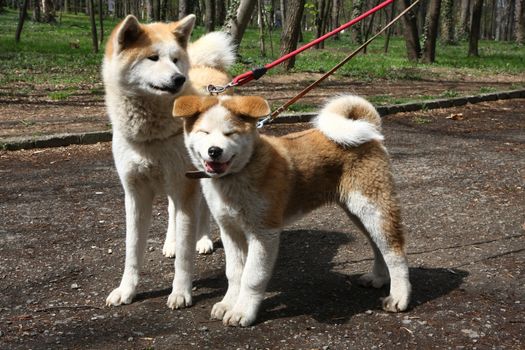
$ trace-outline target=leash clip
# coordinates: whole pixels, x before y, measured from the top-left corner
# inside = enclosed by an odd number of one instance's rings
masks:
[[[212,84],[209,84],[206,89],[207,89],[207,92],[211,95],[218,95],[225,92],[228,89],[234,86],[232,83],[233,82],[231,82],[226,85],[222,86],[216,86]]]
[[[268,115],[268,116],[258,121],[256,125],[257,128],[261,128],[265,126],[267,124],[273,120],[272,116],[270,115]]]

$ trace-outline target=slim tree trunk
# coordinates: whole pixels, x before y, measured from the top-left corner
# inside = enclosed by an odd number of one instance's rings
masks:
[[[514,28],[515,35],[515,39],[517,44],[521,45],[525,44],[525,0],[516,0],[515,11],[515,30]]]
[[[281,55],[284,55],[296,49],[300,31],[301,21],[304,9],[305,0],[288,0],[288,6],[287,10],[286,24],[283,28],[281,39]],[[294,67],[295,60],[294,56],[284,63],[285,70],[288,70]]]
[[[236,13],[228,19],[228,23],[226,24],[227,30],[232,36],[233,42],[239,47],[243,37],[245,30],[252,15],[254,11],[257,0],[240,0]],[[232,1],[232,5],[235,3]]]
[[[287,6],[287,0],[280,0],[280,6],[281,20],[281,24],[282,28],[284,28],[286,24],[286,17],[288,13]]]
[[[210,32],[214,30],[215,26],[215,0],[205,0],[205,26],[206,32]]]
[[[412,10],[403,16],[404,31],[404,35],[406,44],[407,56],[410,61],[417,61],[421,54],[421,46],[419,40],[419,34],[417,24],[417,20],[416,13]],[[399,13],[403,11],[411,4],[410,0],[402,0],[398,2],[398,7]]]
[[[41,22],[41,11],[40,2],[39,0],[35,0],[33,6],[33,13],[32,20],[36,22]]]
[[[470,30],[469,39],[469,47],[468,56],[479,56],[478,45],[480,33],[481,16],[482,14],[483,0],[474,0],[472,10],[471,26]]]
[[[54,5],[53,0],[42,0],[42,7],[41,5],[43,16],[43,22],[48,23],[56,23],[55,14],[55,9]]]
[[[442,10],[441,29],[442,37],[441,41],[445,44],[449,45],[454,44],[455,40],[454,29],[454,16],[453,7],[454,9],[453,3],[454,4],[453,0],[442,0]]]
[[[471,0],[460,0],[460,12],[457,30],[456,30],[458,37],[459,40],[466,38],[468,34],[469,30],[470,22],[469,24],[470,12],[470,6]]]
[[[215,15],[216,21],[215,19],[216,25],[220,26],[224,25],[225,20],[226,16],[226,10],[225,1],[219,0],[215,2],[216,8]]]
[[[191,0],[179,0],[179,19],[181,19],[188,15],[192,13],[193,7],[192,8],[193,1]]]
[[[264,22],[263,7],[263,3],[262,5],[263,0],[258,0],[257,3],[258,20],[259,30],[259,40],[260,52],[262,57],[266,57],[266,51],[264,35]]]
[[[18,43],[20,42],[21,35],[24,23],[27,16],[27,11],[29,0],[24,0],[22,6],[19,10],[19,20],[16,31],[15,36],[15,42]]]
[[[435,63],[435,56],[436,46],[438,31],[439,21],[441,6],[441,0],[431,0],[429,4],[427,17],[425,25],[425,39],[422,58],[424,63]]]
[[[103,0],[99,0],[98,2],[99,16],[100,34],[100,45],[102,45],[104,38],[104,27],[103,22],[104,18],[103,5]]]
[[[359,23],[354,24],[351,28],[353,39],[357,44],[361,44],[363,43],[363,39],[362,22],[357,22]],[[354,0],[352,4],[352,18],[355,18],[362,14],[363,10],[364,2],[364,0]]]
[[[94,5],[94,0],[88,0],[89,16],[90,14],[91,31],[92,37],[93,49],[94,53],[98,53],[98,46],[97,33],[95,16]]]
[[[331,15],[332,29],[334,29],[340,26],[339,22],[341,6],[341,0],[333,0],[332,2],[331,11]],[[333,36],[333,40],[338,40],[340,39],[340,35],[338,32],[337,34]]]
[[[387,31],[386,34],[384,46],[384,53],[387,53],[388,51],[389,46],[390,38],[393,32],[395,26],[391,26]],[[389,13],[389,18],[388,22],[390,22],[394,19],[395,15],[395,3],[392,3],[391,8],[390,15]]]

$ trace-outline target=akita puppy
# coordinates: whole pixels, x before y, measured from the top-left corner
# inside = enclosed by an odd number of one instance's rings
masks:
[[[357,96],[338,97],[329,102],[314,121],[315,128],[281,137],[272,137],[258,134],[255,121],[270,112],[267,102],[260,97],[207,97],[187,96],[176,100],[173,115],[184,119],[185,142],[194,165],[208,178],[201,180],[204,195],[213,215],[219,226],[226,257],[227,292],[222,301],[213,306],[211,318],[222,319],[225,325],[248,326],[254,322],[277,256],[280,234],[284,226],[293,220],[328,202],[338,203],[370,240],[375,256],[372,272],[360,277],[361,284],[378,288],[390,281],[390,295],[382,300],[383,309],[394,312],[405,310],[409,303],[411,288],[397,201],[395,195],[388,154],[382,142],[379,115],[370,103]]]
[[[176,256],[175,265],[176,270],[172,292],[168,299],[168,307],[175,308],[189,306],[191,302],[193,260],[195,245],[200,253],[212,251],[212,241],[207,235],[209,227],[209,212],[198,185],[184,177],[184,172],[192,165],[184,146],[181,121],[171,117],[173,103],[176,98],[183,95],[204,93],[203,87],[209,84],[225,84],[230,80],[224,70],[236,60],[231,39],[224,33],[212,32],[190,45],[189,40],[195,21],[195,15],[190,15],[177,22],[165,23],[140,24],[135,17],[130,15],[113,30],[106,47],[102,70],[106,94],[106,103],[113,130],[113,153],[116,166],[125,194],[126,224],[126,254],[124,271],[120,286],[111,292],[106,301],[107,305],[117,305],[130,303],[136,291],[150,224],[153,199],[156,194],[167,194],[169,219],[163,254],[169,257]]]

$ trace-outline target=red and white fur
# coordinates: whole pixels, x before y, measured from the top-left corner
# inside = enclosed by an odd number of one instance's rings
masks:
[[[408,307],[411,288],[398,207],[395,195],[388,154],[382,142],[383,138],[380,132],[380,117],[370,103],[358,96],[342,96],[329,101],[314,122],[315,128],[281,137],[272,137],[259,134],[255,126],[257,119],[270,113],[267,101],[258,97],[206,97],[188,96],[176,100],[174,107],[174,116],[184,119],[185,141],[194,165],[203,172],[206,178],[200,181],[210,209],[219,226],[226,256],[226,274],[229,287],[223,299],[212,308],[211,316],[230,326],[248,326],[254,322],[278,253],[279,237],[283,227],[302,215],[328,202],[337,202],[370,240],[375,256],[372,272],[360,277],[361,284],[378,288],[390,282],[390,295],[383,299],[383,309],[394,312],[403,311]]]
[[[224,70],[235,61],[235,56],[231,39],[226,34],[215,32],[204,36],[194,43],[188,43],[195,21],[195,16],[190,15],[177,22],[165,23],[140,24],[135,17],[130,15],[115,28],[107,43],[103,65],[103,76],[106,94],[106,103],[113,130],[113,154],[117,171],[125,192],[126,226],[126,253],[124,270],[120,285],[109,294],[106,301],[107,305],[129,304],[136,293],[150,225],[153,200],[156,195],[167,195],[169,220],[163,254],[168,257],[176,256],[173,289],[167,303],[172,309],[191,305],[193,260],[195,247],[201,253],[212,252],[213,244],[208,234],[209,226],[209,213],[198,185],[183,175],[191,164],[184,145],[181,121],[172,118],[171,114],[174,100],[180,96],[204,93],[203,86],[210,84],[225,84],[230,80]]]

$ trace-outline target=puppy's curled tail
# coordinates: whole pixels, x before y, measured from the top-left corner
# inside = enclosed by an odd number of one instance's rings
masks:
[[[221,70],[226,70],[236,61],[235,46],[231,37],[231,36],[223,32],[210,32],[189,45],[188,50],[191,65],[196,66],[200,65],[210,67]]]
[[[327,137],[336,143],[345,146],[357,146],[372,140],[382,141],[384,139],[380,131],[381,127],[381,119],[378,113],[371,103],[361,97],[353,95],[344,95],[330,100],[320,112],[313,122],[315,126]]]

